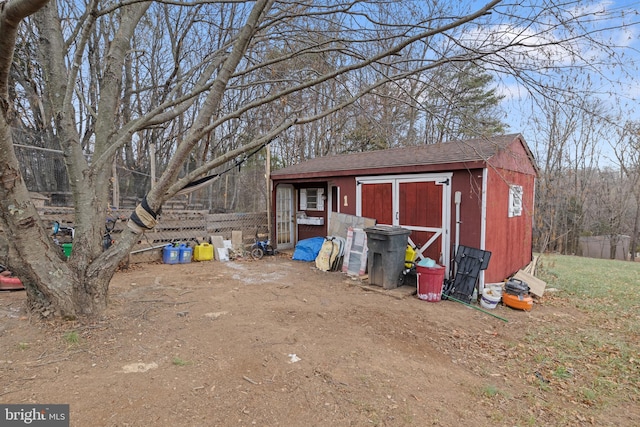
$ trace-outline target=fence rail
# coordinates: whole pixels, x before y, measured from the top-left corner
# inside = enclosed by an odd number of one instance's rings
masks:
[[[241,231],[243,244],[246,248],[255,241],[256,234],[264,235],[268,232],[267,212],[219,214],[213,214],[194,212],[163,212],[156,227],[152,230],[145,232],[138,243],[132,249],[131,262],[145,262],[154,261],[160,258],[161,254],[158,248],[170,243],[175,243],[179,242],[186,243],[194,241],[201,242],[209,242],[212,236],[221,236],[226,240],[230,240],[234,231]],[[117,239],[117,232],[127,225],[121,222],[114,230],[113,238]],[[145,251],[148,247],[150,251]]]
[[[157,261],[162,258],[161,247],[171,243],[209,242],[212,236],[221,236],[226,240],[230,240],[233,232],[242,232],[242,240],[245,248],[254,243],[256,234],[264,237],[268,232],[267,212],[211,214],[206,211],[177,211],[163,210],[157,225],[154,229],[144,233],[136,245],[132,248],[129,262],[136,263]],[[67,227],[74,227],[74,213],[72,208],[46,206],[39,208],[40,217],[46,223],[51,224],[55,221]],[[111,234],[116,241],[119,235],[126,226],[126,221],[118,221]],[[132,211],[120,209],[117,213],[118,217],[128,217]]]

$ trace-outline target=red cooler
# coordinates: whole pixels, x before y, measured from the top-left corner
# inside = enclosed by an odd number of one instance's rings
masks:
[[[444,282],[445,267],[438,265],[434,267],[423,267],[418,265],[416,266],[417,278],[417,295],[419,299],[434,302],[440,301]]]

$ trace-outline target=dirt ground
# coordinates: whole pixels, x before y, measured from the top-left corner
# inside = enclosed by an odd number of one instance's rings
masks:
[[[284,254],[256,261],[208,262],[174,265],[153,264],[137,265],[116,275],[110,287],[110,306],[102,320],[90,324],[42,322],[29,318],[24,309],[24,291],[0,293],[0,403],[70,403],[71,426],[555,426],[568,425],[625,426],[640,425],[640,410],[624,398],[618,406],[586,404],[569,396],[549,372],[540,371],[521,336],[549,326],[578,329],[585,315],[558,299],[545,297],[530,313],[499,306],[491,312],[506,319],[508,323],[453,301],[429,302],[418,300],[407,286],[393,291],[368,290],[364,283],[337,272],[321,272],[311,263],[294,261]]]

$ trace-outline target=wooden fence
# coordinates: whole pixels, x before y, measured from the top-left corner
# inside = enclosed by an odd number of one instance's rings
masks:
[[[211,214],[206,211],[173,211],[163,210],[156,227],[142,234],[139,241],[131,250],[130,262],[136,263],[160,260],[162,256],[162,247],[168,244],[175,243],[208,242],[212,236],[221,236],[226,240],[231,240],[233,230],[242,232],[243,246],[248,247],[255,242],[256,233],[263,239],[268,233],[267,212]],[[74,223],[73,208],[51,207],[43,207],[39,209],[42,220],[52,225],[55,220],[65,227],[73,227]],[[113,239],[117,240],[119,234],[126,226],[126,219],[117,222],[111,234]],[[128,218],[131,212],[127,210],[118,210],[111,217]]]
[[[241,231],[244,246],[248,247],[255,242],[256,234],[263,236],[268,232],[266,212],[248,213],[213,214],[194,212],[165,212],[161,216],[157,226],[152,230],[144,233],[139,242],[132,250],[131,262],[147,262],[161,258],[161,246],[172,243],[210,242],[211,236],[221,236],[226,240],[230,240],[234,231]],[[113,237],[117,239],[118,226],[115,228]],[[123,222],[120,227],[127,226]]]

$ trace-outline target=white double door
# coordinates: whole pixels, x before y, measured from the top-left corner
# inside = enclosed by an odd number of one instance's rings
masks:
[[[448,272],[450,247],[450,227],[451,185],[452,173],[444,174],[397,175],[368,177],[357,177],[356,209],[357,215],[369,218],[375,218],[379,225],[401,226],[412,231],[410,239],[417,246],[420,258],[429,257],[446,266]]]

